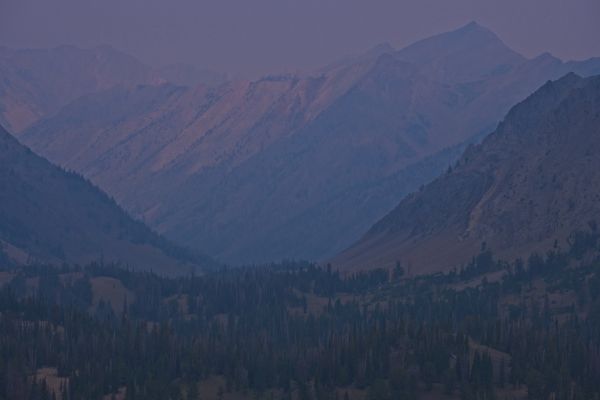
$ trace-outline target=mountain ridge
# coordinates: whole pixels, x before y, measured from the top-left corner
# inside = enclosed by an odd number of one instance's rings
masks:
[[[564,244],[570,234],[579,229],[585,229],[600,216],[600,209],[594,205],[600,194],[594,191],[594,183],[600,179],[591,154],[599,145],[600,76],[583,78],[571,73],[556,81],[549,81],[524,101],[514,106],[495,131],[480,144],[468,148],[452,170],[401,201],[397,207],[373,226],[361,240],[332,260],[341,268],[371,268],[377,266],[391,267],[398,261],[416,266],[421,273],[449,270],[467,262],[484,243],[502,256],[515,257],[533,251],[546,251],[556,244]]]
[[[171,244],[139,222],[132,219],[103,192],[75,173],[64,171],[33,153],[0,126],[0,201],[2,205],[0,212],[0,242],[10,258],[18,264],[41,263],[59,264],[63,263],[118,262],[139,270],[151,270],[166,274],[187,274],[201,267],[211,267],[215,262]]]
[[[144,87],[94,94],[71,104],[53,117],[39,122],[21,135],[24,142],[54,162],[83,174],[115,197],[122,206],[171,239],[207,252],[231,263],[266,262],[284,258],[317,259],[329,258],[356,240],[378,219],[391,210],[399,199],[447,168],[440,162],[428,163],[430,170],[418,169],[422,175],[404,185],[382,187],[379,183],[401,175],[402,171],[461,143],[469,143],[491,131],[506,112],[545,81],[563,75],[566,68],[594,70],[596,61],[567,64],[542,58],[527,60],[515,54],[496,36],[481,27],[468,26],[393,52],[383,51],[375,56],[360,57],[313,76],[267,76],[255,81],[232,81],[216,87],[172,88],[168,86]],[[337,209],[338,224],[322,225],[319,218]],[[432,56],[422,61],[422,47],[434,49]],[[110,110],[115,103],[122,107],[98,117],[96,109]],[[130,109],[132,118],[121,118]],[[452,162],[440,154],[440,161]],[[84,114],[86,122],[78,122]]]
[[[195,86],[199,84],[214,85],[222,83],[226,78],[222,75],[183,64],[176,64],[155,68],[146,65],[133,56],[118,50],[108,45],[102,45],[86,48],[68,45],[45,49],[13,49],[0,46],[0,73],[4,78],[0,85],[0,123],[8,128],[13,134],[18,135],[27,128],[41,119],[52,115],[66,105],[82,96],[120,86],[132,88],[138,85],[158,85],[169,82],[176,85]]]

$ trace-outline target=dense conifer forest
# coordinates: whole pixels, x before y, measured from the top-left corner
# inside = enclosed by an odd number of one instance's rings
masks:
[[[480,253],[469,264],[445,274],[412,277],[400,261],[392,271],[380,270],[344,276],[336,271],[307,263],[287,263],[265,266],[219,270],[182,278],[164,278],[151,273],[133,272],[116,265],[6,267],[0,274],[0,399],[20,400],[47,399],[315,399],[600,399],[600,235],[594,224],[589,231],[573,234],[564,250],[558,245],[546,254],[532,254],[527,260],[499,261],[483,243]]]

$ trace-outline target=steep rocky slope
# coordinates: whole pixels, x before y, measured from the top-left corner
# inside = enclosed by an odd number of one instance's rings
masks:
[[[195,268],[212,265],[209,259],[194,255],[171,244],[154,233],[141,223],[133,220],[106,195],[76,174],[63,171],[18,143],[16,139],[0,127],[0,249],[6,262],[6,256],[16,263],[27,263],[36,261],[54,263],[85,263],[94,261],[117,262],[124,263],[135,269],[153,270],[162,273],[188,273]]]
[[[22,136],[25,143],[54,162],[80,172],[114,196],[125,208],[176,241],[202,249],[229,262],[258,262],[284,258],[321,258],[333,255],[360,237],[371,224],[391,210],[401,197],[438,175],[459,155],[465,143],[490,132],[512,104],[520,101],[546,80],[556,78],[571,70],[600,68],[598,60],[568,64],[547,55],[529,61],[508,48],[490,31],[473,23],[455,31],[442,34],[397,51],[384,44],[362,55],[332,64],[312,77],[270,76],[253,82],[237,81],[214,87],[182,88],[168,85],[113,89],[79,99],[53,116],[28,129]]]
[[[501,256],[510,258],[536,251],[545,251],[556,245],[563,245],[573,231],[595,228],[600,218],[600,76],[582,78],[574,74],[569,74],[558,80],[547,83],[527,99],[513,108],[496,130],[479,145],[470,147],[458,161],[456,167],[419,191],[408,196],[389,214],[372,227],[359,242],[334,259],[334,264],[341,268],[368,268],[393,265],[397,262],[411,266],[412,272],[419,273],[446,270],[459,266],[477,253],[483,243]]]

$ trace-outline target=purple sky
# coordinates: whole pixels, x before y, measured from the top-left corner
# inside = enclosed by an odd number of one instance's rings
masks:
[[[0,44],[12,47],[47,47],[62,44],[73,44],[87,47],[99,44],[109,44],[135,55],[149,64],[157,65],[175,62],[185,62],[235,73],[256,73],[316,67],[345,55],[360,52],[380,42],[389,42],[397,48],[432,34],[453,29],[474,19],[496,32],[509,46],[527,56],[534,56],[546,50],[563,59],[580,59],[600,55],[600,0],[59,0],[0,0]]]

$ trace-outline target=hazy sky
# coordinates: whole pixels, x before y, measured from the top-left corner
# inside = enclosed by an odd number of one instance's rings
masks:
[[[150,64],[157,65],[175,62],[185,62],[235,73],[245,72],[256,73],[316,67],[345,55],[360,52],[380,42],[389,42],[397,48],[429,35],[453,29],[474,19],[496,32],[509,46],[527,56],[534,56],[546,50],[564,59],[577,59],[600,56],[600,0],[60,0],[0,0],[0,44],[12,47],[46,47],[64,44],[73,44],[87,47],[99,44],[109,44],[132,54]]]

